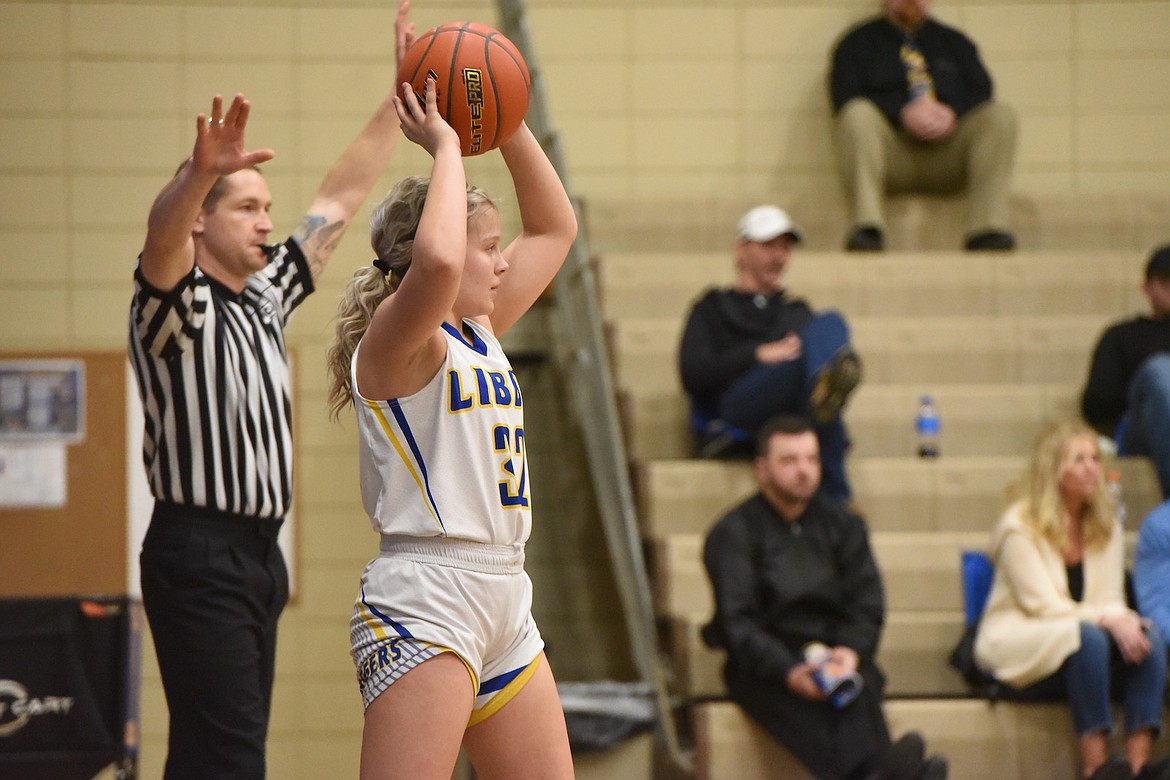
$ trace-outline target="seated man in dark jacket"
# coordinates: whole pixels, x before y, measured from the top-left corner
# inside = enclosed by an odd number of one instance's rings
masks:
[[[884,621],[884,592],[863,521],[836,501],[818,494],[820,467],[817,440],[809,424],[800,418],[778,417],[761,429],[754,469],[760,492],[732,510],[715,525],[705,542],[704,561],[715,592],[716,612],[703,634],[708,644],[728,650],[724,675],[730,697],[819,778],[938,780],[947,776],[946,760],[936,755],[924,761],[922,737],[912,733],[892,745],[882,709],[884,678],[874,659]],[[852,678],[851,697],[838,698],[826,682],[829,677]],[[829,661],[831,676],[807,650],[816,644]]]
[[[1170,498],[1170,244],[1154,249],[1146,265],[1142,290],[1150,305],[1150,313],[1114,323],[1103,332],[1095,348],[1082,398],[1082,413],[1085,420],[1101,433],[1114,438],[1122,454],[1148,456],[1154,464],[1163,498]]]
[[[814,420],[825,470],[824,491],[845,501],[851,497],[844,462],[850,443],[840,412],[861,378],[861,362],[849,344],[849,330],[843,317],[836,311],[814,312],[804,300],[788,295],[780,281],[791,257],[792,246],[800,240],[800,232],[783,210],[767,204],[749,210],[739,222],[735,244],[736,280],[729,289],[709,289],[699,299],[688,314],[679,353],[682,382],[692,401],[693,423],[699,442],[699,455],[706,457],[734,452],[733,444],[750,455],[756,430],[768,419],[782,413],[807,415]]]

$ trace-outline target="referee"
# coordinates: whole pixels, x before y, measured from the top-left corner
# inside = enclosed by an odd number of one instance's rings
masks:
[[[294,310],[308,296],[350,221],[387,165],[398,138],[398,120],[389,95],[325,177],[297,230],[283,244],[268,246],[270,190],[256,165],[274,157],[272,150],[247,151],[244,139],[250,104],[238,94],[224,113],[221,97],[214,97],[209,118],[199,114],[193,154],[155,199],[135,277],[135,292],[130,309],[129,351],[145,413],[143,459],[155,506],[140,556],[142,592],[170,713],[166,778],[263,778],[274,668],[277,620],[288,599],[288,573],[276,537],[292,498],[291,391],[283,329]],[[398,52],[404,52],[414,37],[403,1],[395,23]]]

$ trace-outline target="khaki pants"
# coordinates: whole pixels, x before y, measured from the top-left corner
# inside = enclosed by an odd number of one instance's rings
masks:
[[[966,189],[965,227],[968,233],[1009,230],[1009,193],[1015,158],[1018,120],[1013,108],[992,100],[963,115],[953,136],[939,143],[921,143],[902,131],[896,131],[871,100],[856,97],[845,104],[835,118],[834,137],[839,171],[851,211],[853,226],[868,225],[884,228],[882,201],[884,193],[909,193],[951,194]]]

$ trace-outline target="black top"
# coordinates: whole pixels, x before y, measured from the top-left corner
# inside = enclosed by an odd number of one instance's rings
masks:
[[[787,522],[759,493],[736,507],[713,527],[705,543],[704,562],[714,590],[717,612],[702,634],[709,644],[728,649],[729,662],[750,670],[754,678],[784,681],[789,670],[802,660],[802,646],[811,641],[847,646],[856,651],[863,665],[873,663],[885,617],[884,591],[863,521],[833,500],[815,496],[803,515],[794,523]]]
[[[782,291],[768,295],[747,293],[726,289],[710,289],[695,303],[688,317],[680,345],[679,362],[683,386],[699,408],[714,416],[720,397],[732,383],[756,365],[755,350],[760,344],[779,339],[802,328],[813,317],[813,311],[803,299],[789,297]]]
[[[1084,572],[1083,563],[1079,562],[1066,566],[1066,574],[1071,598],[1077,602],[1083,601],[1084,585]]]
[[[1126,410],[1129,386],[1134,376],[1145,360],[1155,353],[1170,352],[1170,319],[1156,320],[1146,315],[1112,325],[1104,331],[1093,353],[1086,385],[1082,395],[1081,407],[1083,418],[1101,433],[1112,436],[1121,417]]]
[[[906,74],[899,52],[906,37],[883,16],[852,29],[841,39],[833,53],[830,81],[830,90],[834,113],[856,96],[866,98],[876,104],[894,127],[900,127],[899,114],[910,98]],[[938,100],[950,106],[959,117],[992,98],[993,88],[991,79],[980,58],[975,43],[958,31],[928,18],[912,38],[925,59]]]

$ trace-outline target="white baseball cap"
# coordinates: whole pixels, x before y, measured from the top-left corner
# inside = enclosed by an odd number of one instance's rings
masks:
[[[768,242],[781,235],[789,235],[794,242],[799,242],[802,237],[799,231],[786,212],[773,205],[762,205],[751,209],[742,217],[738,225],[737,235],[739,239],[757,242]]]

